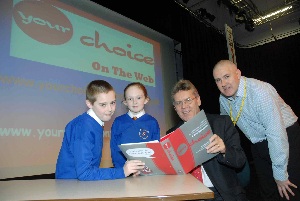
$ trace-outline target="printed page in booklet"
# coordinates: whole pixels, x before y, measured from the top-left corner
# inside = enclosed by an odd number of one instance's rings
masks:
[[[142,175],[150,175],[173,174],[185,174],[189,172],[195,167],[212,158],[217,154],[208,154],[205,148],[209,143],[209,139],[213,134],[205,114],[202,109],[196,116],[172,132],[161,138],[160,142],[156,141],[137,143],[132,143],[119,145],[120,148],[125,156],[129,160],[138,159],[145,162],[146,166],[142,172]]]

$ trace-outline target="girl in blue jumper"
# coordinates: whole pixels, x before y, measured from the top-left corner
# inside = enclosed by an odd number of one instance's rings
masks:
[[[111,139],[110,143],[111,151],[111,156],[114,167],[123,167],[127,159],[122,153],[118,146],[118,145],[126,143],[130,143],[145,142],[155,140],[160,140],[160,130],[159,125],[156,119],[152,116],[146,113],[145,114],[144,106],[148,103],[150,99],[148,96],[147,90],[143,84],[139,82],[134,82],[126,86],[124,90],[124,98],[123,102],[128,108],[129,112],[118,117],[117,116],[112,125],[111,132]]]

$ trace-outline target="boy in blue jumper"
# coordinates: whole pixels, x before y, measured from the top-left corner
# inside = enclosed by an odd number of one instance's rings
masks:
[[[137,176],[144,167],[144,163],[138,160],[127,161],[124,165],[116,168],[99,168],[102,155],[103,141],[103,127],[105,122],[110,120],[116,108],[116,95],[112,86],[107,82],[103,80],[94,80],[87,85],[86,92],[86,105],[88,106],[89,110],[85,112],[68,123],[66,127],[62,144],[57,160],[55,178],[60,179],[96,180],[118,179],[124,178],[132,174]]]

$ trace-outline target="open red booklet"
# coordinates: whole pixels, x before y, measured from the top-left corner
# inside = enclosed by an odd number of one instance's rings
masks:
[[[209,139],[213,134],[210,126],[204,111],[202,109],[197,115],[174,131],[162,137],[160,141],[155,141],[136,143],[121,144],[119,147],[128,160],[138,159],[146,163],[144,170],[140,173],[144,175],[179,174],[185,174],[189,172],[195,167],[212,158],[217,154],[208,154],[205,148],[209,143]]]

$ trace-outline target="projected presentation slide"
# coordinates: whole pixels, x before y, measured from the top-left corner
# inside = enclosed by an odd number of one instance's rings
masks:
[[[68,122],[88,109],[85,104],[85,89],[90,80],[103,79],[112,84],[117,93],[117,109],[111,121],[105,124],[104,137],[109,138],[111,125],[115,117],[127,112],[127,108],[121,103],[125,86],[131,82],[142,82],[146,87],[151,100],[146,106],[145,111],[155,117],[160,124],[161,129],[165,131],[165,122],[163,92],[162,73],[161,43],[153,38],[148,37],[122,26],[115,24],[100,16],[87,12],[87,8],[99,11],[100,15],[102,11],[106,14],[109,10],[89,1],[80,1],[85,10],[60,1],[34,0],[1,0],[0,9],[0,101],[0,179],[31,175],[54,173],[56,161],[63,137],[65,127]]]

